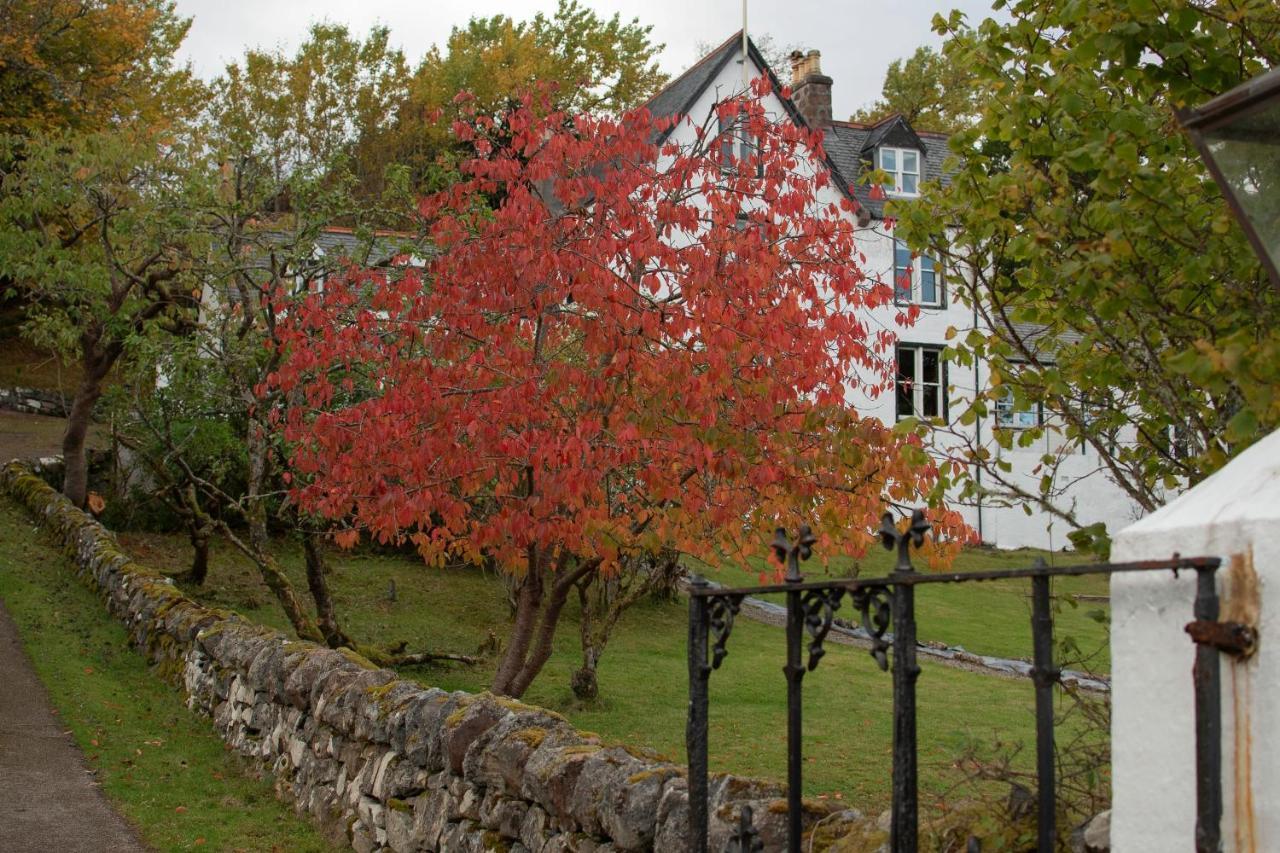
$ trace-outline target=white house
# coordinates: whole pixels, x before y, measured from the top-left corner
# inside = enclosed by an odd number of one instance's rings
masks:
[[[914,197],[925,180],[945,180],[944,163],[949,153],[946,135],[911,127],[901,116],[893,115],[871,126],[832,119],[831,103],[832,79],[821,72],[819,51],[791,56],[790,97],[782,97],[783,83],[748,38],[745,51],[740,31],[676,78],[647,104],[658,117],[683,116],[663,137],[679,144],[693,144],[697,129],[719,101],[743,93],[745,80],[768,75],[774,87],[764,107],[779,121],[791,121],[824,132],[825,162],[814,166],[832,171],[832,193],[843,193],[854,205],[865,274],[884,282],[897,282],[898,306],[887,306],[868,319],[871,325],[891,330],[897,335],[895,392],[872,397],[860,393],[852,402],[860,411],[890,424],[907,415],[943,419],[949,427],[934,434],[940,446],[959,441],[980,443],[1011,464],[1011,474],[1035,494],[1044,472],[1041,462],[1046,452],[1058,455],[1055,487],[1082,525],[1104,522],[1112,532],[1139,518],[1138,506],[1104,474],[1095,454],[1049,436],[1026,447],[1001,450],[991,437],[993,427],[1015,430],[1039,423],[1040,411],[1019,412],[1006,408],[963,428],[954,420],[977,388],[985,388],[989,376],[984,365],[953,369],[943,357],[950,328],[962,336],[978,322],[974,311],[955,297],[954,276],[964,271],[944,270],[927,257],[912,258],[884,216],[886,199]],[[1035,507],[997,505],[989,499],[954,503],[985,543],[1004,548],[1032,547],[1058,549],[1069,546],[1066,523]],[[894,176],[894,184],[877,192],[858,178],[873,165]],[[904,330],[895,321],[904,304],[919,305],[919,320]]]

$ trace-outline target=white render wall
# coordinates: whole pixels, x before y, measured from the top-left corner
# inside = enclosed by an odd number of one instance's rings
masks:
[[[1280,851],[1280,740],[1280,649],[1275,647],[1280,609],[1280,430],[1249,448],[1229,465],[1160,510],[1115,535],[1112,556],[1117,561],[1166,558],[1177,552],[1184,556],[1218,556],[1224,561],[1218,575],[1224,606],[1234,592],[1224,581],[1232,555],[1250,553],[1260,582],[1260,622],[1258,652],[1248,661],[1222,655],[1223,850],[1228,851]],[[1195,812],[1194,706],[1192,684],[1193,644],[1182,629],[1193,619],[1194,571],[1175,581],[1166,572],[1149,576],[1119,575],[1112,578],[1112,721],[1113,775],[1112,846],[1122,853],[1162,853],[1193,848]]]
[[[1059,466],[1059,483],[1065,490],[1062,500],[1085,526],[1103,520],[1113,532],[1140,516],[1136,504],[1099,469],[1099,461],[1092,449],[1082,454],[1077,447]],[[971,527],[981,532],[983,542],[1001,548],[1033,547],[1054,550],[1070,547],[1067,523],[1036,508],[1029,516],[1021,506],[1009,507],[954,504]],[[901,342],[939,346],[949,345],[948,330],[954,328],[959,339],[974,327],[974,313],[955,298],[954,287],[943,278],[943,285],[948,291],[942,308],[922,307],[916,322],[906,328],[898,321],[902,310],[891,305],[868,312],[867,323],[872,332],[880,328],[893,330]],[[689,118],[672,129],[670,140],[683,146],[695,142],[695,127],[702,125],[719,101],[744,91],[741,62],[730,61],[689,109]],[[881,220],[872,220],[870,226],[858,230],[859,261],[865,274],[891,284],[893,280],[893,237]],[[991,439],[991,419],[986,419],[976,426],[991,449],[1013,464],[1013,474],[1034,494],[1038,489],[1042,456],[1051,449],[1049,437],[1032,447],[1001,451]],[[865,416],[875,416],[888,425],[895,421],[895,399],[892,391],[873,398],[859,392],[851,393],[851,403]],[[975,378],[973,369],[952,365],[949,372],[951,413],[957,414],[974,394]],[[766,111],[778,121],[787,120],[786,107],[772,94],[765,101]],[[839,203],[842,195],[831,186],[818,201]],[[987,380],[986,365],[980,365],[976,381],[984,386]],[[750,76],[758,76],[762,70],[752,68]]]

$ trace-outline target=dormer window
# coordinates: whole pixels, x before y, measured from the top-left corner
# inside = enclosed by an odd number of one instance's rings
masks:
[[[885,188],[891,193],[901,195],[917,195],[920,175],[920,152],[916,150],[890,147],[880,147],[879,152],[879,168],[890,175],[892,182]]]

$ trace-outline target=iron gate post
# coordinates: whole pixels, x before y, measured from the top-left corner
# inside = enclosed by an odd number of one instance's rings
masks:
[[[1038,794],[1038,853],[1054,853],[1056,830],[1056,790],[1053,688],[1059,677],[1053,661],[1052,619],[1050,601],[1050,581],[1048,575],[1037,575],[1032,578],[1033,679],[1035,686],[1036,708],[1036,739]]]
[[[1222,782],[1220,656],[1218,649],[1207,643],[1197,643],[1193,672],[1195,705],[1197,802],[1196,853],[1218,853],[1221,849]],[[1194,606],[1195,619],[1204,622],[1216,622],[1219,615],[1219,603],[1215,581],[1215,567],[1197,567],[1197,591]]]
[[[893,793],[890,836],[893,853],[916,853],[918,845],[918,810],[916,680],[921,672],[916,659],[916,626],[914,612],[914,584],[900,583],[893,586],[893,694],[894,716],[893,751]]]
[[[688,649],[689,701],[687,718],[686,745],[689,769],[688,792],[689,820],[689,842],[691,853],[708,853],[708,690],[710,670],[708,663],[708,599],[696,593],[707,588],[707,582],[700,575],[692,578],[689,603]]]
[[[792,853],[801,853],[802,819],[802,681],[805,671],[801,661],[804,617],[801,606],[801,592],[796,589],[787,592],[787,624],[786,628],[787,662],[784,670],[787,680],[788,732],[788,850]]]

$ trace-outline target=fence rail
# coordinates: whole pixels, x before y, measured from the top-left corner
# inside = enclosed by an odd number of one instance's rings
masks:
[[[886,512],[879,533],[885,548],[898,551],[894,569],[884,577],[805,582],[798,566],[810,557],[815,538],[807,526],[792,541],[780,528],[771,547],[788,570],[783,584],[735,588],[714,587],[695,576],[689,589],[689,703],[686,737],[689,767],[690,850],[708,852],[708,715],[710,674],[725,662],[734,621],[746,596],[785,595],[788,762],[788,850],[799,853],[802,839],[802,684],[805,674],[815,670],[824,654],[824,642],[846,595],[872,639],[870,652],[883,672],[893,660],[893,771],[890,840],[894,853],[916,853],[918,841],[916,682],[921,672],[916,659],[915,588],[921,585],[1025,578],[1031,580],[1033,659],[1031,678],[1035,686],[1039,853],[1052,853],[1056,837],[1053,692],[1061,673],[1054,665],[1050,581],[1054,577],[1160,571],[1195,571],[1198,579],[1193,621],[1186,627],[1197,647],[1193,681],[1195,698],[1197,785],[1196,849],[1202,853],[1219,850],[1222,806],[1219,652],[1241,653],[1254,642],[1247,627],[1219,622],[1215,575],[1221,561],[1207,557],[1051,567],[1041,562],[1023,569],[923,574],[915,571],[909,551],[921,545],[930,527],[919,509],[902,532]],[[745,806],[728,850],[751,851],[762,849]],[[885,637],[893,626],[892,643]]]

